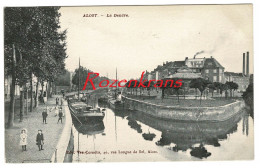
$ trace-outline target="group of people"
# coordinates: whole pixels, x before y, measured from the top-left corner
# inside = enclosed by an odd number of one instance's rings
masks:
[[[62,97],[60,101],[59,97],[57,97],[56,100],[56,105],[57,107],[60,103],[61,107],[63,105],[63,101]]]
[[[23,128],[21,131],[20,138],[20,144],[22,147],[22,151],[28,151],[26,150],[27,142],[27,129]],[[44,150],[43,147],[44,141],[44,137],[42,131],[43,130],[38,130],[38,134],[36,136],[36,145],[38,146],[39,150],[39,151]]]
[[[61,106],[59,106],[59,99],[57,96],[56,101],[56,106],[54,108],[55,112],[55,116],[56,116],[60,117],[58,118],[58,122],[57,122],[58,124],[60,120],[62,124],[62,118],[64,115],[62,106],[63,104],[63,99],[61,99]],[[47,120],[48,113],[51,112],[52,112],[53,108],[48,108],[48,106],[46,106],[46,107],[43,111],[42,113],[43,121],[44,124],[47,124],[46,120]]]
[[[62,119],[64,115],[62,106],[63,104],[63,100],[61,97],[61,104],[59,107],[59,98],[56,98],[56,106],[53,108],[50,108],[46,105],[42,112],[43,124],[47,124],[47,118],[49,113],[52,112],[53,109],[55,110],[55,115],[53,116],[57,116],[59,117],[57,123],[61,122],[62,124]],[[28,151],[26,150],[27,142],[27,130],[28,129],[24,128],[21,130],[20,137],[20,144],[22,147],[22,151]],[[44,150],[43,147],[44,141],[44,137],[42,132],[43,131],[39,129],[36,138],[36,145],[38,146],[39,150],[39,151]]]

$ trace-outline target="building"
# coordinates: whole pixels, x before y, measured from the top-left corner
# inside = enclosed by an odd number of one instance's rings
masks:
[[[189,69],[193,73],[200,73],[203,78],[208,79],[212,82],[219,82],[223,83],[225,82],[224,75],[224,69],[225,69],[216,59],[211,56],[210,58],[190,58],[190,60],[187,56],[184,61],[176,61],[163,63],[163,65],[159,65],[150,73],[150,77],[153,77],[153,79],[162,79],[166,77],[167,76],[172,75],[178,72],[179,69],[185,67]]]
[[[253,76],[249,74],[249,52],[246,53],[243,53],[243,58],[242,73],[228,72],[226,72],[224,73],[225,77],[225,82],[230,82],[232,81],[238,84],[238,91],[245,91],[248,86],[250,82],[250,76]]]
[[[243,73],[226,72],[225,73],[224,71],[225,76],[225,80],[226,82],[230,82],[232,81],[238,84],[238,89],[236,90],[241,91],[245,91],[248,86],[250,82],[250,77],[245,75],[243,75]]]
[[[205,58],[205,60],[203,68],[201,72],[203,77],[203,78],[207,79],[212,82],[216,82],[225,83],[224,74],[224,69],[225,69],[216,59],[211,56],[210,58]]]

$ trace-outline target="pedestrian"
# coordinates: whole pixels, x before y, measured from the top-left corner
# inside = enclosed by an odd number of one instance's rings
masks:
[[[63,98],[61,98],[61,107],[63,104]]]
[[[46,109],[44,109],[43,113],[42,111],[43,123],[47,124],[46,121],[48,115],[47,110],[48,110],[46,105]]]
[[[60,107],[59,114],[58,113],[59,118],[57,123],[59,123],[60,119],[62,124],[63,111],[62,113],[62,107]]]
[[[59,112],[59,109],[57,105],[55,108],[55,116],[58,116]]]
[[[20,144],[22,147],[22,151],[26,151],[27,139],[27,131],[24,127],[21,131],[20,138]]]
[[[59,98],[57,96],[56,101],[56,106],[59,105]]]
[[[42,133],[42,130],[38,130],[38,133],[36,137],[36,145],[38,146],[39,150],[39,151],[44,150],[43,147],[44,141],[44,137]]]

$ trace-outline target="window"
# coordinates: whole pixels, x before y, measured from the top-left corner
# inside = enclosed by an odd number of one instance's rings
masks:
[[[214,68],[213,73],[217,73],[217,69],[215,69]]]
[[[217,76],[213,76],[213,82],[216,82],[217,80]]]
[[[209,73],[209,70],[207,69],[206,68],[205,73]]]
[[[220,75],[219,78],[219,82],[222,82],[222,75]]]
[[[219,69],[219,73],[222,73],[222,69]]]

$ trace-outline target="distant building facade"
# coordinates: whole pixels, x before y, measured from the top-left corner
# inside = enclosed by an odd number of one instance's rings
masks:
[[[250,82],[250,77],[245,75],[242,73],[227,72],[223,73],[225,74],[225,81],[228,82],[232,82],[232,81],[238,84],[238,89],[236,90],[241,91],[245,91],[248,86]]]
[[[197,73],[201,74],[202,77],[211,81],[212,82],[219,82],[224,83],[225,81],[224,72],[225,68],[214,58],[212,56],[209,58],[190,58],[190,60],[187,56],[184,61],[176,61],[163,63],[163,65],[159,65],[151,72],[146,72],[147,76],[149,76],[149,78],[158,79],[162,79],[170,76],[178,72],[179,69],[184,68],[188,68],[193,73]]]

